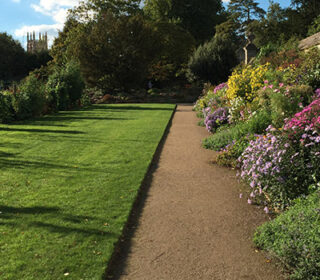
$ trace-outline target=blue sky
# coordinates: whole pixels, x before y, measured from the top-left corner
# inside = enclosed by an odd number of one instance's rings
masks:
[[[0,0],[0,32],[6,32],[10,34],[24,45],[26,44],[26,34],[33,31],[40,32],[48,32],[49,39],[52,41],[57,32],[58,29],[62,29],[66,14],[67,9],[72,7],[77,4],[80,0]],[[290,5],[291,0],[274,0],[274,2],[280,3],[282,7],[286,7]],[[269,0],[258,0],[262,8],[267,9]],[[224,0],[225,4],[229,0]]]

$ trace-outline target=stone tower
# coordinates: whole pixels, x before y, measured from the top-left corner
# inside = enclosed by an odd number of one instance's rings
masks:
[[[27,52],[33,53],[40,52],[46,50],[48,50],[48,41],[47,32],[44,34],[39,33],[39,38],[37,41],[36,36],[34,31],[31,33],[27,32]]]
[[[249,64],[253,58],[257,55],[259,51],[257,47],[254,45],[253,41],[255,37],[252,33],[248,32],[247,34],[246,32],[247,42],[243,49],[244,50],[245,60],[245,64]]]

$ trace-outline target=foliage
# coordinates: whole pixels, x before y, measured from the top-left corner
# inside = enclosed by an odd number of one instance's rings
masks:
[[[259,47],[261,47],[260,54],[266,51],[266,48],[270,50],[275,51],[287,40],[292,36],[288,29],[286,13],[285,9],[281,8],[280,4],[270,0],[267,13],[265,17],[261,18],[261,20],[253,22],[250,27],[253,31],[255,38],[254,43]]]
[[[264,64],[266,65],[262,65],[254,66],[248,65],[241,69],[236,69],[228,79],[228,85],[227,96],[230,101],[238,97],[242,98],[247,102],[251,102],[256,96],[257,91],[264,85],[265,76],[268,70],[268,64]]]
[[[254,18],[261,18],[264,16],[265,12],[262,8],[260,8],[258,3],[256,1],[252,0],[231,0],[228,4],[228,10],[231,14],[233,18],[236,18],[241,24],[243,29],[247,24],[251,23]]]
[[[232,68],[237,64],[237,60],[235,52],[236,48],[232,41],[228,38],[226,39],[222,37],[216,36],[210,41],[205,43],[197,48],[193,54],[190,58],[188,65],[188,76],[190,80],[198,80],[207,82],[209,81],[213,84],[217,84],[225,81],[230,73]]]
[[[221,165],[222,166],[226,166],[235,168],[239,166],[238,159],[244,151],[248,146],[250,141],[255,139],[256,136],[252,134],[247,134],[249,135],[244,136],[228,145],[221,151],[217,157],[217,164]]]
[[[303,279],[316,280],[320,278],[320,221],[319,217],[320,201],[320,193],[316,192],[306,198],[301,198],[296,201],[295,205],[272,221],[264,224],[257,229],[254,237],[254,241],[257,246],[270,252],[284,262],[293,273],[289,279],[305,280]]]
[[[39,279],[43,280],[62,279],[102,279],[114,250],[116,244],[120,239],[142,182],[156,149],[174,109],[174,105],[162,104],[134,105],[125,103],[124,105],[94,105],[90,108],[59,113],[21,122],[17,125],[0,125],[1,148],[0,173],[1,188],[0,193],[0,221],[1,243],[0,258],[1,278],[14,279]]]
[[[298,72],[298,74],[301,80],[301,84],[302,83],[312,86],[314,90],[315,89],[320,88],[320,51],[318,48],[314,48],[310,50],[303,56],[303,62]]]
[[[6,33],[0,33],[0,80],[11,80],[17,77],[25,74],[25,54],[24,50],[19,42],[14,40],[11,36]]]
[[[223,12],[222,2],[219,0],[187,0],[183,1],[169,0],[148,0],[145,2],[144,11],[153,21],[168,21],[173,22],[189,32],[195,39],[198,45],[213,37],[216,25],[222,22],[225,18]]]
[[[130,17],[123,15],[117,17],[111,13],[107,12],[95,22],[91,22],[78,32],[73,51],[75,56],[80,62],[82,72],[88,85],[93,86],[97,86],[105,90],[111,91],[118,90],[127,90],[142,87],[147,79],[148,74],[148,70],[157,54],[159,47],[158,39],[153,26],[144,20],[142,16],[138,15]]]
[[[48,99],[50,106],[53,110],[57,109],[62,110],[72,107],[76,106],[77,101],[81,98],[84,87],[84,82],[83,82],[78,64],[72,61],[61,67],[56,67],[56,68],[52,75],[49,76],[48,82],[46,86],[46,90],[48,95]]]
[[[235,140],[238,140],[244,136],[248,134],[262,133],[268,126],[271,122],[270,115],[267,111],[260,111],[246,122],[241,122],[220,131],[218,131],[214,134],[203,140],[203,146],[208,149],[216,150],[218,151],[230,144]]]
[[[44,91],[44,86],[42,82],[35,77],[35,75],[31,74],[21,82],[18,88],[16,93],[14,95],[13,102],[13,106],[15,113],[15,117],[20,120],[26,119],[31,117],[40,115],[43,112],[46,101],[46,97]]]
[[[159,83],[169,84],[167,83],[175,80],[181,75],[183,68],[188,62],[188,60],[193,51],[195,45],[195,41],[191,34],[179,26],[173,23],[169,22],[154,22],[153,25],[155,29],[156,36],[158,39],[158,45],[159,43],[158,51],[149,69],[148,78]]]
[[[319,16],[315,18],[312,24],[309,28],[308,32],[308,36],[311,36],[319,32],[320,32],[320,16]]]
[[[277,128],[282,127],[285,119],[290,117],[301,110],[302,108],[310,103],[314,93],[310,86],[303,85],[289,86],[285,87],[283,83],[277,84],[279,85],[269,84],[268,80],[265,81],[265,86],[259,91],[258,96],[260,105],[263,107],[269,108],[272,120],[272,124]]]
[[[270,63],[270,65],[274,68],[276,68],[280,67],[283,69],[293,66],[295,67],[299,67],[302,62],[301,56],[299,52],[295,49],[291,49],[289,50],[281,50],[277,52],[273,52],[268,55],[268,56],[261,59],[261,63]]]
[[[13,100],[13,94],[9,91],[0,91],[0,123],[7,123],[14,119]]]

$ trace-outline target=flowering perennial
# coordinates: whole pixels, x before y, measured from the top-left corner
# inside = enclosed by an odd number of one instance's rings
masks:
[[[228,108],[223,108],[223,107],[216,110],[211,114],[207,115],[204,122],[207,130],[210,132],[212,132],[219,126],[228,122]]]

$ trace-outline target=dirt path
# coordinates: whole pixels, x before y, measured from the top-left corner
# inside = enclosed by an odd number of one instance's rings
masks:
[[[150,178],[151,185],[138,221],[138,226],[133,228],[132,237],[124,244],[126,248],[118,258],[112,272],[114,279],[143,280],[182,280],[193,279],[233,280],[250,279],[277,280],[282,279],[280,272],[272,263],[268,263],[266,257],[260,252],[256,253],[251,240],[255,227],[265,221],[267,217],[262,210],[258,210],[253,206],[248,205],[244,199],[239,199],[239,188],[234,171],[209,164],[215,153],[202,149],[200,145],[201,141],[207,134],[205,129],[197,126],[197,119],[191,106],[179,105],[160,156],[158,164]]]

